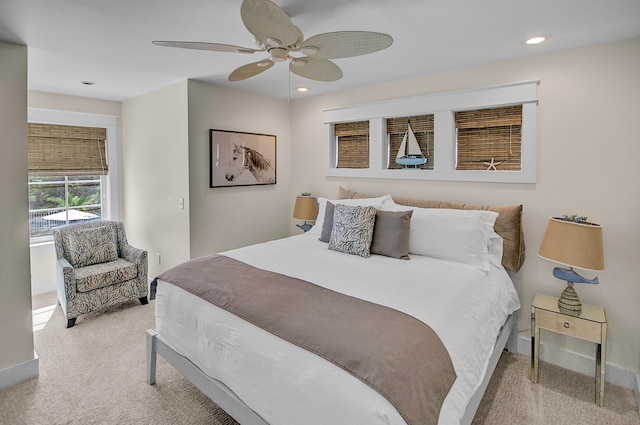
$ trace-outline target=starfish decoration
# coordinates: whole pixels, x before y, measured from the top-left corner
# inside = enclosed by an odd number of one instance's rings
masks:
[[[483,162],[485,163],[483,164],[488,166],[487,171],[492,170],[496,170],[497,172],[497,168],[495,168],[503,162],[495,162],[494,159],[496,158],[492,157],[490,161],[491,162]]]

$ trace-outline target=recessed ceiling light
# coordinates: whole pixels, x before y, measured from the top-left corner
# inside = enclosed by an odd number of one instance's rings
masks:
[[[531,45],[535,45],[540,44],[547,40],[548,40],[549,37],[545,36],[537,36],[535,37],[529,38],[526,42],[526,44]]]
[[[301,92],[303,93],[308,91],[309,89],[306,87],[297,87],[296,91]]]
[[[81,81],[81,84],[90,86],[95,85],[95,82],[91,81]]]

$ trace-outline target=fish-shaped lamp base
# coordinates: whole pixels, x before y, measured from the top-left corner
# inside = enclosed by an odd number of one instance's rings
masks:
[[[573,283],[599,284],[598,278],[591,279],[587,279],[581,276],[571,268],[572,269],[565,269],[557,267],[553,269],[553,275],[558,278],[567,281],[567,286],[562,293],[558,301],[558,308],[562,313],[575,316],[579,316],[582,311],[582,306],[577,293],[573,287]]]

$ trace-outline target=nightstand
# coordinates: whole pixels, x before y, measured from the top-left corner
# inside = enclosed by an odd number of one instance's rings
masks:
[[[606,350],[607,323],[605,311],[602,307],[584,304],[582,306],[582,313],[578,316],[563,314],[558,308],[558,298],[544,295],[536,294],[531,306],[531,379],[534,383],[538,383],[538,366],[540,342],[540,329],[544,329],[596,343],[595,403],[599,406],[603,406],[604,400],[605,366]]]

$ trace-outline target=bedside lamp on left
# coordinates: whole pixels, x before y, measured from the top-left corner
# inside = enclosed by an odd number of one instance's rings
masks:
[[[316,197],[312,197],[309,193],[304,193],[297,197],[293,213],[293,218],[299,220],[304,220],[304,224],[296,226],[306,232],[311,229],[312,225],[306,222],[309,221],[313,221],[317,218],[318,210],[318,205]]]

